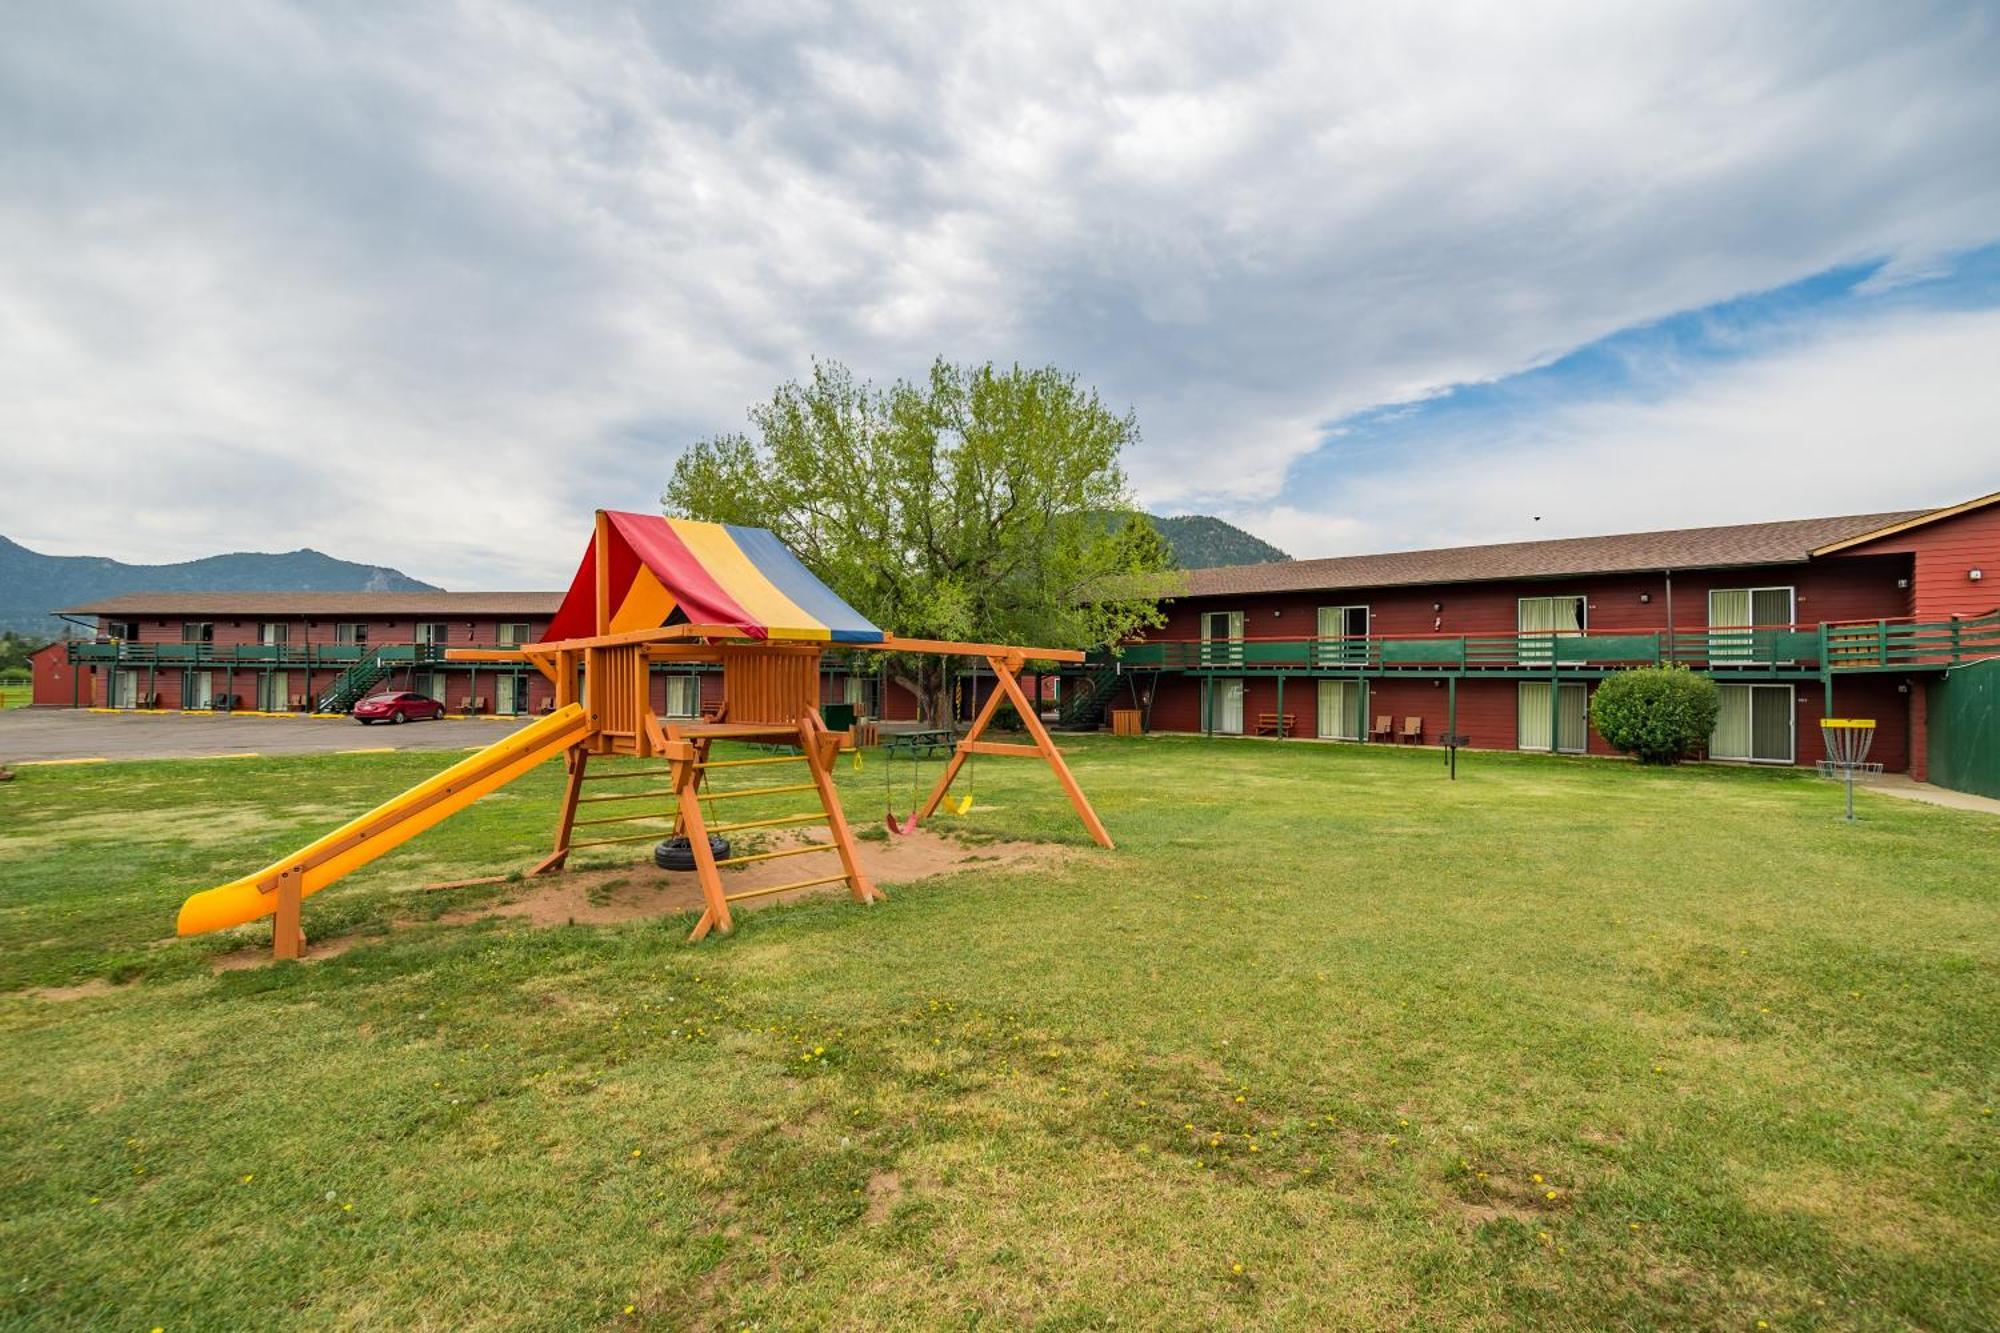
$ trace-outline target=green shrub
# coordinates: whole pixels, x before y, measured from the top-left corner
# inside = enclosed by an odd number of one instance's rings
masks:
[[[1691,756],[1707,744],[1713,732],[1719,709],[1719,691],[1714,681],[1682,667],[1655,667],[1622,672],[1607,678],[1596,690],[1590,706],[1592,724],[1608,744],[1649,764],[1672,764]]]

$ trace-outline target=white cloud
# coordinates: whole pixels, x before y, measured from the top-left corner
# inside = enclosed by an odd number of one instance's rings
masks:
[[[1686,392],[1665,402],[1602,401],[1562,408],[1503,434],[1453,441],[1428,453],[1419,467],[1360,475],[1327,500],[1334,522],[1294,508],[1244,508],[1230,517],[1301,557],[1890,510],[1947,504],[2000,490],[2000,311],[1911,313],[1874,326],[1830,330],[1769,357],[1735,363],[1701,378]]]
[[[987,7],[946,22],[896,8],[733,5],[717,11],[491,4],[463,9],[74,4],[17,14],[0,53],[1,531],[40,549],[176,559],[230,546],[317,546],[455,584],[552,583],[567,575],[589,506],[650,506],[680,444],[741,422],[744,408],[824,355],[876,377],[919,373],[933,355],[1061,363],[1138,411],[1146,439],[1132,473],[1148,501],[1271,509],[1288,466],[1344,413],[1514,371],[1617,328],[1875,255],[1911,272],[1996,233],[2000,38],[1988,13],[1730,5],[1365,8]]]

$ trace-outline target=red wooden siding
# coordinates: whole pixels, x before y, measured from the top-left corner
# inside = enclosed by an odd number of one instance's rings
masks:
[[[1917,620],[1940,620],[1953,616],[1977,616],[2000,608],[2000,503],[1994,503],[1853,548],[1853,554],[1900,555],[1914,560],[1912,614]],[[1976,568],[1984,575],[1976,582],[1968,576]]]

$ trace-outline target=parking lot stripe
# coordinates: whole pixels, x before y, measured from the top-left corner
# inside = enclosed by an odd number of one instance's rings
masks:
[[[396,752],[396,747],[388,746],[337,750],[332,753],[346,755],[388,753]]]
[[[78,765],[107,763],[108,759],[104,757],[81,757],[79,758],[67,758],[15,761],[13,767],[45,766]]]

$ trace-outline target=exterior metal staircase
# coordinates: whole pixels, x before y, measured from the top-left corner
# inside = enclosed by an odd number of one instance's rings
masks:
[[[1120,677],[1116,664],[1097,666],[1086,676],[1065,681],[1064,696],[1056,725],[1063,730],[1094,730],[1101,725]]]
[[[315,711],[323,713],[346,713],[394,668],[383,649],[362,657],[340,674],[315,702]]]

